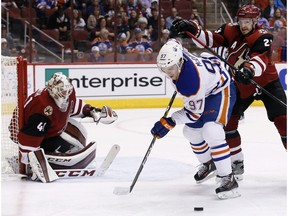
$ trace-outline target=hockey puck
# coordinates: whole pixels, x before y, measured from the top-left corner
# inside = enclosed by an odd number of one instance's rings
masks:
[[[202,207],[194,207],[194,211],[203,211],[205,209]]]

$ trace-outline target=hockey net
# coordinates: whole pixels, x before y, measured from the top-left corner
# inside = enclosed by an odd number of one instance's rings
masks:
[[[17,132],[23,123],[23,108],[24,102],[27,97],[27,61],[20,57],[11,57],[1,56],[1,99],[1,166],[1,173],[4,174],[23,173],[23,169],[22,164],[20,167],[19,158],[19,152],[18,143]],[[10,134],[8,127],[10,127],[16,133]],[[14,111],[15,118],[11,121],[13,112]]]

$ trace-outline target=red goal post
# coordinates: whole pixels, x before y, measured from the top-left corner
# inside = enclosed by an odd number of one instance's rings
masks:
[[[1,174],[25,173],[25,166],[19,162],[19,152],[17,132],[23,126],[24,122],[24,114],[23,112],[24,102],[27,97],[27,60],[21,57],[11,57],[1,56],[1,114]],[[17,133],[10,133],[8,126]],[[15,112],[16,118],[12,118],[13,111]],[[12,138],[14,141],[13,143]]]

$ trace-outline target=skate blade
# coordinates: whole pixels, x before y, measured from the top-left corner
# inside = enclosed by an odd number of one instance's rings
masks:
[[[222,200],[234,198],[242,196],[241,195],[238,191],[236,187],[235,189],[233,189],[229,191],[221,192],[217,194],[218,198]]]
[[[195,182],[198,184],[202,183],[210,179],[211,178],[215,177],[216,175],[216,171],[211,172],[208,176],[207,176],[203,179]]]

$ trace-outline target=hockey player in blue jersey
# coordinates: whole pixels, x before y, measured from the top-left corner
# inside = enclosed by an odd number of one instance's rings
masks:
[[[154,126],[150,132],[158,138],[162,138],[173,128],[177,125],[184,124],[183,133],[184,137],[189,140],[191,146],[201,165],[198,172],[193,176],[198,184],[216,175],[220,185],[216,189],[216,193],[219,199],[225,199],[240,196],[237,190],[238,184],[232,172],[230,154],[230,150],[225,138],[225,133],[223,128],[227,123],[232,111],[236,98],[236,88],[229,73],[225,68],[224,63],[220,61],[217,57],[207,53],[202,53],[200,57],[196,57],[183,48],[180,42],[175,39],[170,39],[167,43],[163,45],[157,57],[157,64],[158,68],[171,82],[176,91],[183,97],[184,104],[183,108],[175,112],[169,117],[162,117]]]

